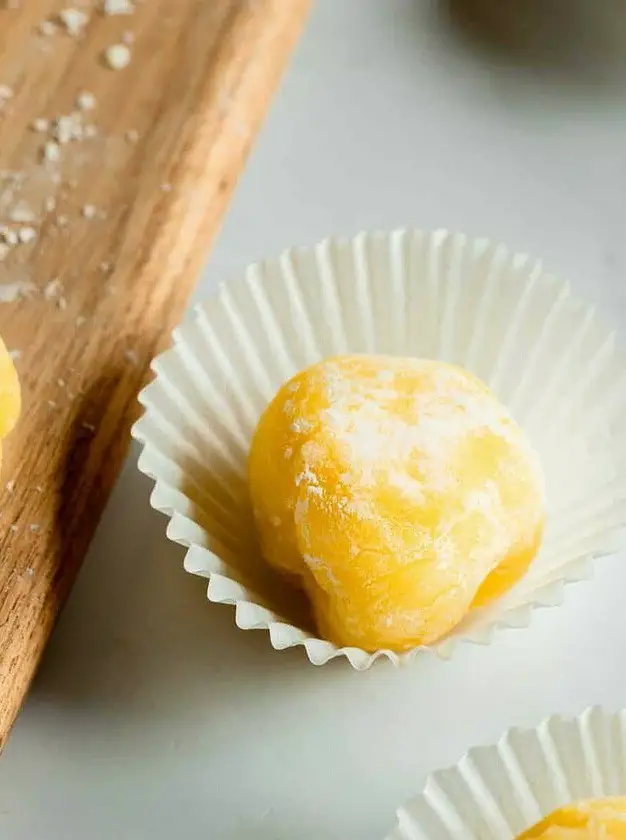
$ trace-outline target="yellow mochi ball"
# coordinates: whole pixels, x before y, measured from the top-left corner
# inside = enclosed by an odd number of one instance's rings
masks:
[[[21,408],[21,393],[19,381],[13,360],[2,339],[0,337],[0,465],[2,460],[2,453],[1,440],[12,431],[17,422]]]
[[[626,840],[626,796],[585,801],[567,806],[559,809],[529,830],[520,835],[519,840],[579,840]]]
[[[371,651],[384,648],[400,651],[435,641],[452,629],[473,605],[482,604],[505,591],[525,572],[539,545],[543,523],[543,482],[536,458],[511,416],[480,381],[460,368],[440,362],[390,357],[346,356],[325,360],[301,372],[282,387],[258,422],[249,457],[249,488],[263,553],[269,564],[291,576],[309,594],[320,634],[338,645],[355,646]]]

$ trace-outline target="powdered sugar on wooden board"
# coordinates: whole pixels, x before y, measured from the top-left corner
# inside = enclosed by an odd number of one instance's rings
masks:
[[[33,245],[44,228],[51,234],[68,228],[78,218],[94,223],[107,216],[107,211],[88,201],[74,211],[62,212],[60,208],[67,205],[75,182],[67,176],[84,159],[83,148],[88,156],[100,153],[91,143],[100,133],[97,121],[97,97],[90,90],[78,90],[74,110],[59,114],[39,114],[29,123],[33,133],[42,138],[38,151],[17,171],[0,173],[0,303],[12,303],[37,296],[41,289],[34,278],[16,281],[11,275],[15,266],[23,262],[22,249]],[[54,49],[54,36],[63,33],[77,39],[83,36],[87,26],[99,19],[123,17],[127,26],[136,9],[135,3],[128,0],[104,0],[97,3],[82,2],[62,8],[55,18],[40,20],[35,33],[50,39]],[[130,58],[129,43],[134,42],[134,33],[126,28],[120,32],[121,42],[106,49],[108,67],[118,69],[127,64]],[[11,114],[10,108],[19,106],[19,88],[0,79],[0,108],[8,119]],[[136,143],[140,135],[133,127],[125,132],[129,142]],[[67,307],[67,299],[59,296],[54,300],[59,310]],[[93,57],[94,67],[99,65],[98,51],[94,49]],[[50,295],[44,292],[43,300],[51,300]],[[80,159],[77,153],[79,146],[81,150]]]
[[[42,113],[31,119],[29,125],[37,145],[29,156],[24,156],[20,169],[0,170],[0,305],[13,306],[41,302],[51,304],[57,312],[64,313],[69,307],[62,281],[57,277],[52,279],[41,277],[30,266],[36,256],[33,250],[43,235],[50,237],[79,223],[95,223],[106,217],[106,212],[88,201],[72,210],[72,191],[76,188],[80,174],[80,165],[75,152],[80,148],[92,156],[103,153],[91,143],[99,134],[97,119],[98,99],[90,90],[78,90],[73,109],[63,113]],[[78,7],[68,6],[61,10],[56,18],[41,20],[32,36],[49,38],[63,33],[77,39],[82,37],[91,20],[96,18],[98,10],[104,16],[126,15],[126,23],[135,10],[134,3],[109,1],[91,9],[82,3]],[[9,120],[21,106],[20,85],[0,79],[0,119]],[[138,358],[135,350],[129,349],[122,355],[129,366],[137,364]],[[24,350],[20,347],[11,349],[11,356],[16,363],[21,363]],[[73,326],[79,328],[86,320],[86,316],[72,314]],[[47,404],[56,411],[60,404],[58,399],[48,399]],[[93,67],[99,67],[98,52],[93,50]],[[83,423],[86,432],[95,429],[92,423]],[[134,35],[126,29],[124,33],[127,40],[134,40]],[[32,524],[29,529],[34,533],[39,531],[39,525]],[[56,386],[65,390],[65,382],[59,379]],[[0,122],[0,129],[7,129],[9,124]],[[112,274],[110,263],[104,279]],[[66,208],[66,212],[57,212],[60,206]],[[55,40],[49,42],[55,50]]]
[[[6,283],[0,284],[0,303],[13,303],[33,296],[37,289],[35,285],[27,281],[16,281],[12,283]]]

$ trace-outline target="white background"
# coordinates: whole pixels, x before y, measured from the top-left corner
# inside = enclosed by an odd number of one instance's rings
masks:
[[[203,583],[181,571],[181,551],[164,539],[165,520],[148,508],[149,483],[137,474],[133,451],[108,507],[82,573],[0,765],[0,837],[4,840],[192,840],[380,840],[393,825],[395,807],[419,789],[426,773],[456,760],[469,745],[495,740],[510,724],[534,724],[553,711],[576,713],[589,704],[626,705],[626,574],[623,556],[602,562],[594,581],[569,588],[565,606],[536,614],[530,630],[502,632],[491,647],[462,649],[449,664],[425,658],[398,672],[385,662],[364,675],[351,671],[343,661],[316,670],[300,650],[275,653],[264,634],[236,631],[231,609],[206,604]],[[310,244],[327,234],[406,225],[450,228],[492,237],[544,258],[550,268],[569,277],[578,291],[596,300],[618,326],[626,320],[626,58],[626,21],[621,0],[506,0],[320,0],[248,167],[196,295],[197,300],[249,262],[293,244]]]

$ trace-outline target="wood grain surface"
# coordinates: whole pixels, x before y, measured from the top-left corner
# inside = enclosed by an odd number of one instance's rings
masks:
[[[0,325],[0,332],[14,355],[23,386],[23,413],[18,427],[5,442],[0,511],[0,744],[4,743],[35,670],[48,637],[77,572],[127,448],[129,427],[136,414],[136,394],[146,377],[149,363],[182,313],[247,152],[305,18],[309,0],[140,0],[131,14],[104,14],[104,0],[66,3],[41,0],[0,0],[0,227]],[[107,67],[106,49],[113,44],[128,44],[130,63],[121,70]],[[64,21],[58,14],[70,6],[86,14],[71,35],[75,14]]]

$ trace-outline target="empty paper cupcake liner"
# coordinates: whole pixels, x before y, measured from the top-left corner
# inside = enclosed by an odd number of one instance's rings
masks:
[[[471,749],[455,766],[437,772],[428,778],[421,793],[399,811],[397,826],[386,840],[512,840],[559,807],[580,800],[626,795],[626,711],[613,714],[594,707],[573,720],[552,716],[535,729],[525,730],[511,729],[496,745]]]
[[[184,568],[208,579],[208,600],[233,605],[238,628],[267,630],[275,649],[303,645],[311,662],[319,664],[344,655],[356,669],[365,669],[380,655],[399,663],[426,649],[446,657],[460,641],[487,643],[497,627],[526,627],[533,608],[561,603],[564,584],[588,577],[592,559],[616,550],[626,518],[625,358],[616,351],[613,334],[595,317],[594,309],[572,296],[568,284],[543,270],[539,262],[492,243],[451,233],[402,230],[325,241],[313,248],[293,248],[273,260],[249,267],[240,279],[223,286],[214,298],[199,306],[174,334],[174,346],[154,361],[155,380],[139,396],[145,411],[132,433],[144,445],[138,467],[156,481],[151,504],[170,518],[167,536],[188,548]],[[342,353],[389,354],[445,360],[463,366],[479,376],[510,409],[529,436],[543,462],[547,487],[547,528],[541,551],[523,580],[503,598],[467,615],[449,636],[428,648],[418,648],[403,654],[338,647],[315,636],[305,600],[262,561],[256,540],[246,485],[246,453],[259,416],[281,384],[299,370],[323,358]]]

